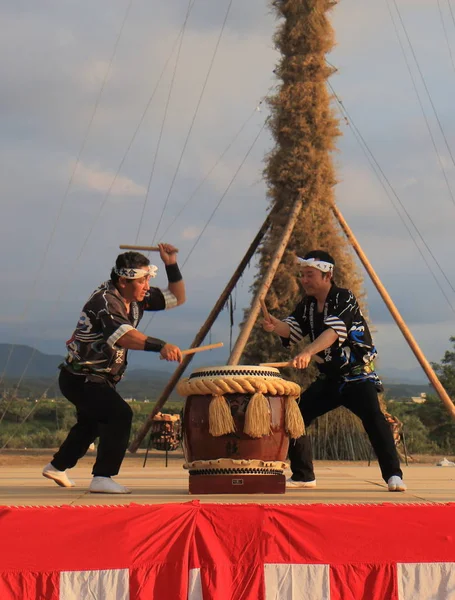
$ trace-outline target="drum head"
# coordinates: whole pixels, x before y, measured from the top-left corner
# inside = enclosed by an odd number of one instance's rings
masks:
[[[195,369],[188,379],[196,379],[194,378],[213,379],[218,379],[224,377],[246,377],[277,378],[283,377],[277,368],[246,365],[222,365],[220,366],[206,367]]]

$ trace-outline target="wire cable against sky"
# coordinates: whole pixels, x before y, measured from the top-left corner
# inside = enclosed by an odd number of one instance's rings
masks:
[[[265,127],[267,120],[261,125],[261,127],[236,170],[209,217],[200,233],[194,243],[182,265],[182,267],[187,263],[192,254],[205,232],[210,223],[213,219],[215,215],[239,173],[252,151]],[[143,330],[145,332],[153,320],[154,316],[153,314]]]
[[[455,312],[455,309],[436,276],[432,268],[415,239],[409,227],[393,201],[386,186],[385,187],[384,180],[388,187],[405,213],[424,245],[453,291],[455,290],[438,261],[427,244],[408,211],[404,206],[401,200],[373,154],[364,138],[351,117],[344,104],[336,93],[330,82],[327,82],[339,107],[341,113],[348,124],[351,125],[351,130],[360,146],[379,181],[386,193],[391,203],[407,230],[416,247],[423,259],[440,290],[452,311]],[[380,173],[383,179],[382,180],[379,174]]]
[[[80,147],[67,185],[58,209],[57,215],[55,220],[40,263],[37,274],[27,295],[27,301],[23,312],[20,318],[21,322],[25,319],[34,298],[36,286],[46,262],[49,251],[61,218],[62,213],[77,171],[83,153],[85,149],[92,126],[96,116],[101,99],[103,93],[110,74],[124,28],[128,19],[133,0],[129,0],[114,46],[101,86],[97,95],[92,113],[85,131],[82,143]],[[12,344],[2,373],[0,377],[0,383],[3,382],[8,366],[14,350],[15,344]]]
[[[160,237],[163,239],[171,228],[193,199],[213,172],[223,159],[224,157],[237,140],[259,108],[263,101],[262,99],[254,110],[253,110],[224,150],[210,169],[182,206],[174,218]]]
[[[437,0],[438,9],[445,40],[449,54],[452,67],[452,69],[455,73],[455,65],[453,55],[448,36],[447,30],[441,5],[440,0]]]
[[[450,0],[447,0],[448,7],[451,15],[452,21],[455,28],[455,16],[453,11],[452,8]]]
[[[405,49],[401,40],[395,20],[388,0],[386,0],[389,13],[398,42],[400,46],[407,69],[420,107],[421,111],[437,157],[451,200],[455,205],[455,200],[448,178],[441,155],[439,151],[427,116],[424,107],[420,94],[407,57]]]
[[[220,206],[222,202],[226,196],[239,173],[257,142],[265,127],[267,120],[262,125],[253,141],[226,188],[212,212],[208,220],[204,226],[183,263],[182,266],[186,264],[194,251],[199,242],[207,228],[213,219]]]
[[[233,0],[229,0],[229,2],[221,28],[209,66],[196,107],[193,116],[176,168],[165,201],[160,217],[155,230],[152,243],[154,242],[165,211],[178,174],[185,151],[194,125],[205,91],[214,63],[219,47],[225,28],[232,4]]]
[[[157,158],[159,154],[163,132],[167,117],[168,110],[174,86],[178,66],[186,27],[190,14],[196,0],[190,0],[187,9],[185,20],[183,25],[176,59],[167,98],[163,117],[161,125],[152,165],[142,208],[141,216],[139,220],[138,229],[136,234],[135,243],[137,243],[139,237],[142,224],[154,174]]]
[[[81,257],[94,230],[96,222],[97,222],[106,204],[116,179],[125,161],[130,148],[131,148],[133,141],[136,136],[145,117],[146,111],[150,105],[149,101],[146,109],[141,117],[140,121],[133,135],[133,137],[122,159],[115,175],[95,216],[93,220],[90,228],[79,252],[77,256],[74,265],[78,262]],[[185,25],[183,25],[179,34],[177,37],[176,43],[184,31]],[[158,83],[153,92],[153,95],[158,88]],[[194,0],[193,1],[189,10],[194,6]],[[188,11],[185,20],[185,24],[188,18]],[[173,52],[173,50],[166,64],[167,65]],[[164,74],[165,66],[160,77]]]
[[[446,147],[450,156],[453,165],[455,166],[455,160],[453,156],[443,127],[441,122],[425,79],[424,77],[419,63],[405,25],[399,8],[397,4],[396,0],[392,0],[399,18],[403,30],[420,76],[423,85],[426,92],[435,117]],[[392,14],[389,5],[389,0],[387,0],[387,4],[390,14]],[[451,193],[452,200],[455,205],[455,201]]]

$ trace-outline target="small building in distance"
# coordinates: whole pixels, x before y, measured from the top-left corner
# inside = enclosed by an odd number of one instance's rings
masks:
[[[418,404],[422,404],[426,402],[427,398],[427,394],[425,393],[421,393],[419,396],[415,397],[411,397],[411,401],[414,403]]]
[[[396,398],[392,398],[388,399],[388,402],[392,403],[397,402],[395,403],[412,404],[424,404],[427,400],[427,393],[423,392],[416,396],[408,396],[404,397],[404,396]]]

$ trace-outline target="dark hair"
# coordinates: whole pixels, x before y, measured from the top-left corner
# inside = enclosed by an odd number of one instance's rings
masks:
[[[322,250],[315,250],[307,253],[303,258],[306,260],[311,258],[321,260],[332,264],[335,265],[335,261],[332,256],[328,253]]]
[[[138,268],[150,265],[149,259],[145,256],[137,252],[130,251],[118,255],[115,264],[115,269],[128,268]],[[119,280],[119,276],[115,272],[114,267],[111,271],[110,278],[115,285]]]

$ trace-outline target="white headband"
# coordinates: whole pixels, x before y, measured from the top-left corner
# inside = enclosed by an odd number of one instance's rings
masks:
[[[331,263],[314,258],[304,259],[300,257],[297,257],[297,263],[301,266],[313,267],[319,270],[324,273],[333,273],[334,265]]]
[[[154,265],[150,265],[142,267],[138,268],[122,268],[118,269],[114,266],[114,272],[120,277],[124,277],[128,279],[137,279],[148,276],[155,279],[158,267]]]

